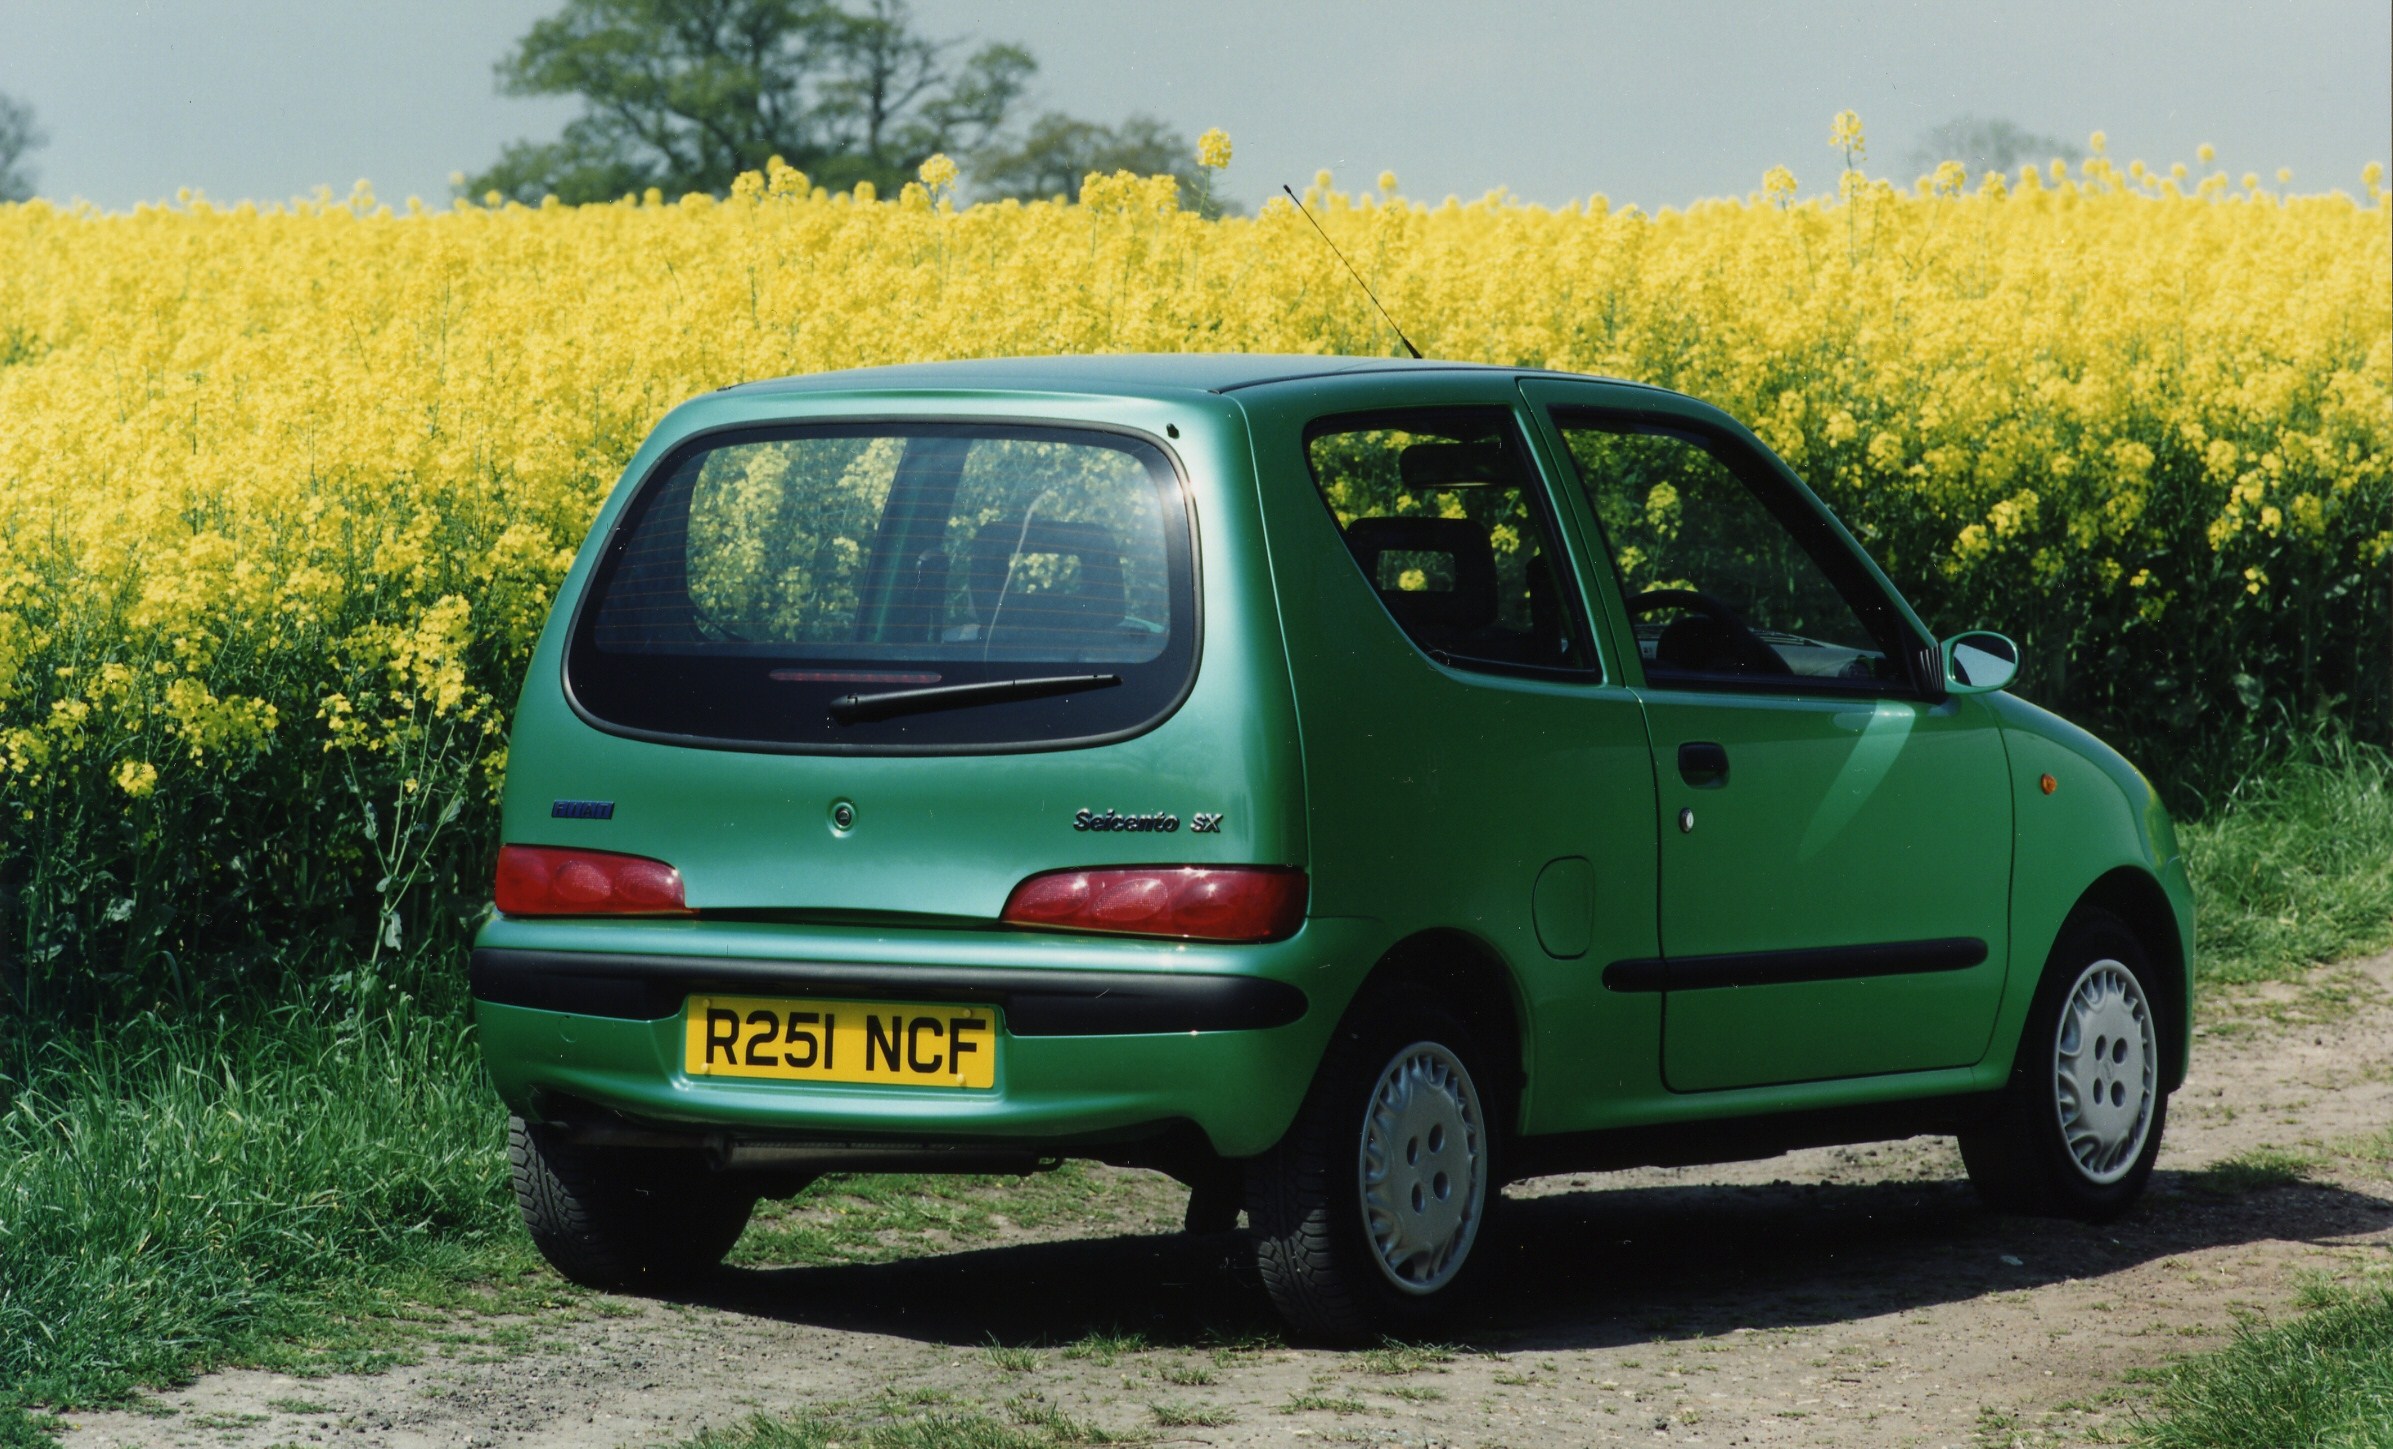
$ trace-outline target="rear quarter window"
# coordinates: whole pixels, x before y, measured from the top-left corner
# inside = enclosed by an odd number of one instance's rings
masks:
[[[1304,444],[1313,479],[1354,561],[1399,629],[1433,659],[1464,670],[1572,678],[1601,677],[1571,569],[1557,546],[1551,508],[1512,416],[1501,408],[1412,409],[1327,417],[1308,426]]]
[[[945,423],[813,425],[717,435],[672,454],[642,485],[615,528],[575,618],[565,683],[578,709],[603,728],[697,744],[791,750],[894,752],[1040,748],[1118,737],[1155,722],[1185,694],[1197,651],[1194,568],[1184,491],[1168,456],[1147,439],[1093,430]]]

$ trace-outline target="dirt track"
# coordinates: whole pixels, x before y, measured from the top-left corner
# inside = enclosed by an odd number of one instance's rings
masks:
[[[1452,1352],[1351,1354],[1281,1348],[1234,1239],[1178,1236],[1179,1190],[1158,1179],[1127,1195],[1121,1220],[1095,1237],[1010,1233],[992,1245],[868,1266],[728,1270],[688,1302],[606,1301],[607,1312],[534,1325],[538,1348],[505,1355],[466,1351],[375,1376],[304,1379],[236,1371],[160,1396],[151,1411],[78,1416],[67,1446],[259,1445],[574,1446],[668,1443],[760,1410],[869,1405],[894,1392],[1017,1417],[1030,1404],[1179,1445],[1338,1441],[1380,1444],[2043,1445],[2117,1432],[2131,1405],[2117,1393],[2128,1372],[2222,1341],[2239,1310],[2281,1311],[2308,1277],[2393,1270],[2393,1166],[2382,1159],[2393,1117],[2393,955],[2332,974],[2344,993],[2277,991],[2198,1040],[2193,1078],[2176,1100],[2152,1195],[2132,1216],[2106,1228],[1994,1218],[1975,1206],[1948,1140],[1798,1153],[1763,1163],[1543,1180],[1514,1189],[1507,1255],[1486,1312],[1456,1327]],[[2300,1176],[2255,1154],[2314,1158]]]

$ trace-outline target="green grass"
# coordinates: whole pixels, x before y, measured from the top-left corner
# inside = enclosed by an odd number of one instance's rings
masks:
[[[1311,1412],[1325,1412],[1347,1415],[1368,1413],[1370,1406],[1357,1399],[1314,1392],[1295,1394],[1277,1410],[1280,1414],[1289,1415]]]
[[[1148,1406],[1158,1426],[1169,1428],[1182,1427],[1223,1427],[1236,1423],[1235,1415],[1227,1411],[1194,1404],[1169,1401],[1162,1401]]]
[[[570,1295],[536,1265],[515,1230],[504,1178],[502,1124],[454,1005],[429,1010],[404,993],[352,980],[344,993],[244,1019],[170,1021],[153,1015],[98,1033],[10,1039],[0,1099],[0,1444],[32,1436],[28,1405],[73,1406],[118,1400],[138,1386],[173,1383],[217,1364],[241,1360],[290,1368],[374,1366],[415,1351],[438,1319],[490,1299],[558,1301]]]
[[[1137,1436],[1121,1437],[1055,1411],[1031,1407],[1003,1420],[978,1410],[944,1410],[920,1415],[893,1403],[870,1410],[816,1411],[794,1416],[757,1415],[737,1426],[707,1431],[683,1443],[680,1449],[1073,1449],[1077,1446],[1142,1442]]]
[[[2332,734],[2304,741],[2261,769],[2180,833],[2197,899],[2196,963],[2205,981],[2225,984],[2284,977],[2393,944],[2393,759],[2381,750]]]
[[[2249,1446],[2317,1446],[2321,1449],[2393,1449],[2393,1289],[2368,1293],[2334,1292],[2310,1312],[2282,1325],[2247,1328],[2226,1349],[2191,1360],[2164,1373],[2153,1407],[2156,1415],[2139,1426],[2139,1441],[2153,1449],[2245,1449]]]
[[[2185,1181],[2196,1190],[2220,1197],[2240,1196],[2259,1191],[2296,1185],[2309,1179],[2319,1162],[2315,1156],[2276,1147],[2258,1147],[2185,1175]]]

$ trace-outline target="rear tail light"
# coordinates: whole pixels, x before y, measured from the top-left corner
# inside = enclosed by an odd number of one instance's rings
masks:
[[[1133,867],[1058,871],[1032,876],[1015,887],[1001,914],[1005,923],[1042,928],[1237,942],[1271,941],[1291,936],[1303,922],[1309,884],[1302,870],[1263,867]]]
[[[690,915],[679,871],[662,861],[617,853],[522,845],[504,845],[496,871],[495,900],[501,913],[526,916],[589,915]]]

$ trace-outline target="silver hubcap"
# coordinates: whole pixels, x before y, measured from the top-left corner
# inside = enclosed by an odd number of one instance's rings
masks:
[[[2122,963],[2105,958],[2083,970],[2063,1005],[2056,1033],[2054,1079],[2058,1120],[2063,1138],[2080,1172],[2092,1183],[2110,1184],[2124,1177],[2140,1155],[2150,1129],[2159,1060],[2152,1015],[2138,982]]]
[[[1444,1045],[1419,1041],[1398,1051],[1378,1078],[1365,1114],[1359,1158],[1359,1179],[1365,1227],[1380,1270],[1397,1289],[1412,1294],[1431,1294],[1451,1280],[1467,1258],[1483,1213],[1486,1170],[1485,1128],[1476,1087],[1461,1063]]]

